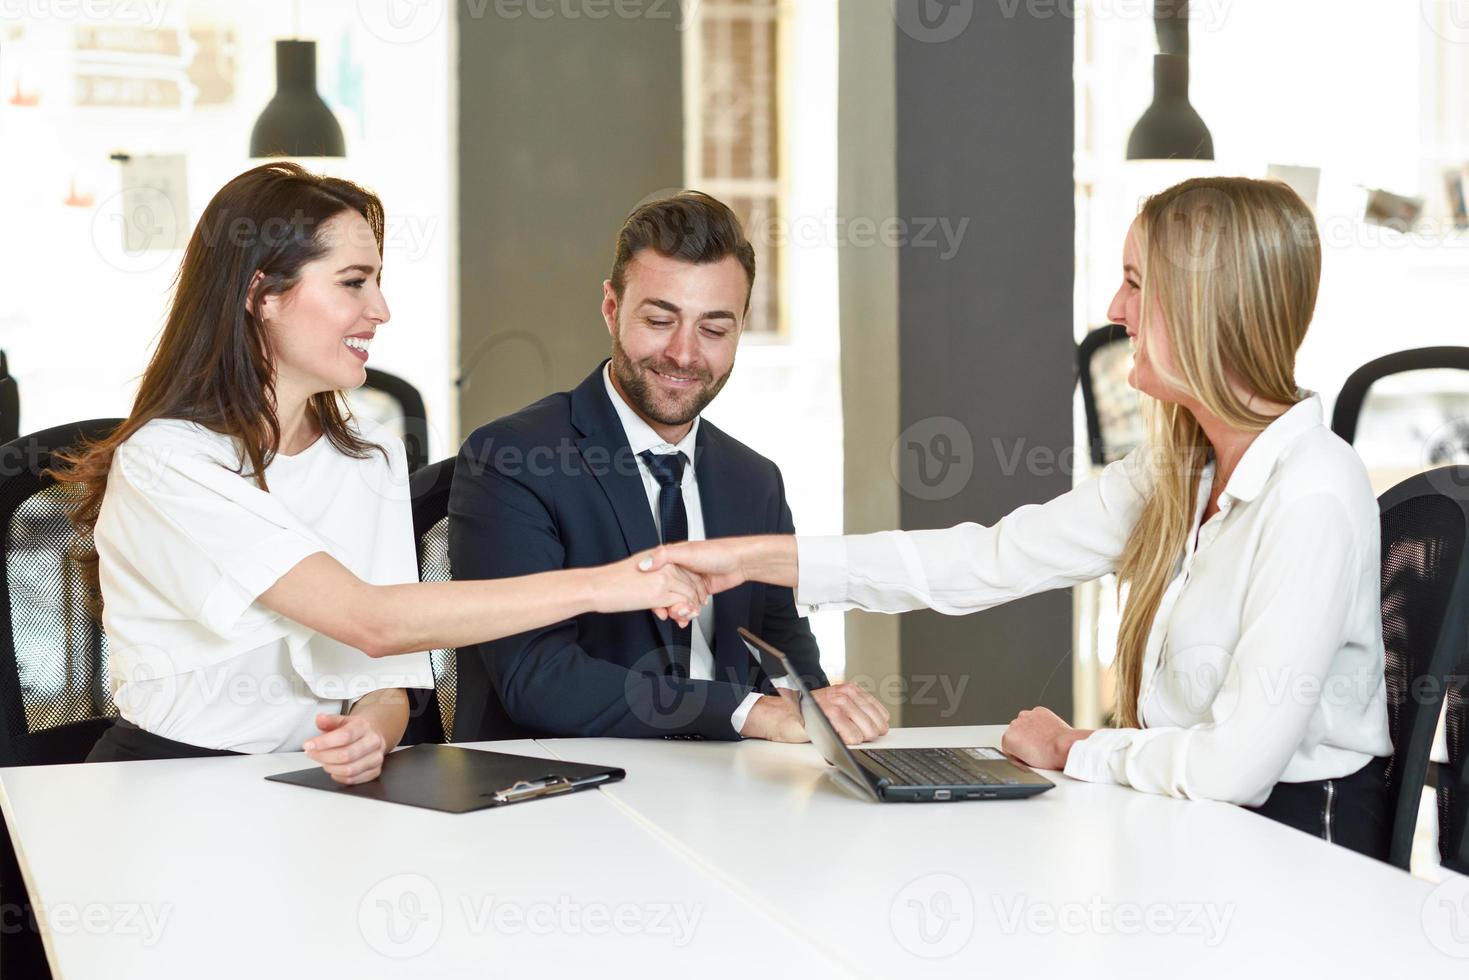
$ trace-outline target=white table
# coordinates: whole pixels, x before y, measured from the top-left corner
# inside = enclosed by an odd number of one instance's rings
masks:
[[[43,935],[54,976],[65,980],[240,977],[255,980],[295,980],[308,977],[457,978],[596,976],[737,976],[739,954],[779,958],[817,978],[841,973],[827,958],[751,903],[672,853],[658,836],[597,791],[459,816],[266,782],[263,776],[309,766],[303,754],[0,769],[0,797],[33,904],[48,910]],[[500,751],[542,756],[547,753],[529,741],[493,744]]]
[[[267,782],[261,777],[308,764],[300,755],[0,770],[0,798],[34,902],[49,909],[44,940],[58,977],[309,976],[319,970],[364,977],[628,976],[669,977],[973,976],[1007,970],[1037,977],[1243,977],[1307,968],[1327,976],[1445,975],[1469,965],[1434,946],[1469,955],[1469,917],[1461,950],[1436,916],[1443,889],[1228,805],[1174,800],[1053,776],[1058,788],[1031,800],[881,806],[848,795],[809,745],[582,739],[477,744],[473,746],[623,766],[627,781],[569,797],[459,816],[398,807]],[[895,730],[880,745],[995,745],[1000,727]]]
[[[1425,906],[1435,888],[1405,873],[1228,804],[1170,799],[1046,773],[1058,786],[1034,799],[921,805],[865,803],[847,794],[811,746],[581,739],[542,742],[559,755],[580,755],[628,769],[629,779],[604,790],[665,836],[669,844],[721,881],[763,903],[854,971],[884,976],[993,974],[998,971],[1037,977],[1250,977],[1304,969],[1323,976],[1410,977],[1469,967],[1434,948],[1425,930]],[[874,745],[998,745],[1003,726],[896,730]],[[1462,919],[1463,953],[1469,956],[1469,909]]]

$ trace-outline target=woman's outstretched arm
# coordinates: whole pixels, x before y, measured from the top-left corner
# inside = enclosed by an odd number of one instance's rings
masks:
[[[973,522],[938,530],[894,531],[833,537],[762,536],[679,543],[654,551],[655,569],[671,562],[704,576],[715,593],[750,580],[795,588],[797,604],[805,610],[858,608],[893,613],[925,608],[956,615],[986,609],[1021,597],[1083,582],[1113,570],[1144,503],[1144,491],[1150,478],[1143,452],[1109,466],[1100,477],[1046,503],[1019,507],[990,527]]]
[[[674,566],[642,571],[646,553],[601,567],[555,571],[507,579],[376,585],[365,582],[323,551],[301,560],[257,599],[262,606],[374,657],[462,646],[508,636],[592,612],[608,613],[650,609],[685,626],[708,597],[709,589],[698,575]]]

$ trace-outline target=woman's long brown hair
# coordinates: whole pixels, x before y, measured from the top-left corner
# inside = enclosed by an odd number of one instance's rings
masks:
[[[385,214],[375,194],[346,180],[314,174],[293,162],[272,162],[245,172],[227,183],[207,205],[186,247],[166,322],[128,418],[110,435],[57,455],[49,475],[75,487],[77,503],[70,516],[83,541],[91,541],[117,448],[151,420],[186,420],[233,439],[239,452],[239,471],[268,491],[264,471],[279,449],[280,425],[275,409],[273,357],[266,325],[252,311],[267,296],[287,293],[298,283],[302,267],[329,251],[320,236],[325,223],[348,211],[359,213],[371,227],[381,257]],[[357,459],[383,448],[358,437],[348,424],[351,416],[338,390],[313,394],[306,412],[337,450]],[[84,563],[100,611],[96,551],[90,548],[78,558]]]

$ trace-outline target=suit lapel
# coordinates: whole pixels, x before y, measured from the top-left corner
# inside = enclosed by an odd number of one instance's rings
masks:
[[[585,469],[594,476],[612,507],[629,553],[633,554],[653,548],[660,544],[637,462],[633,455],[620,421],[609,400],[600,367],[572,392],[572,420],[580,435],[577,444]],[[673,627],[671,621],[661,620],[649,613],[666,647],[673,644]]]

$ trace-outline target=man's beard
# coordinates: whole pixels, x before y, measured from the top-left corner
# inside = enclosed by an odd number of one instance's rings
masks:
[[[614,336],[611,371],[622,393],[643,416],[662,425],[677,426],[692,422],[718,394],[729,379],[732,369],[716,381],[705,369],[692,372],[700,384],[681,393],[668,394],[655,388],[657,382],[649,376],[655,370],[678,377],[690,377],[690,371],[655,358],[634,362],[622,346],[618,337]]]

